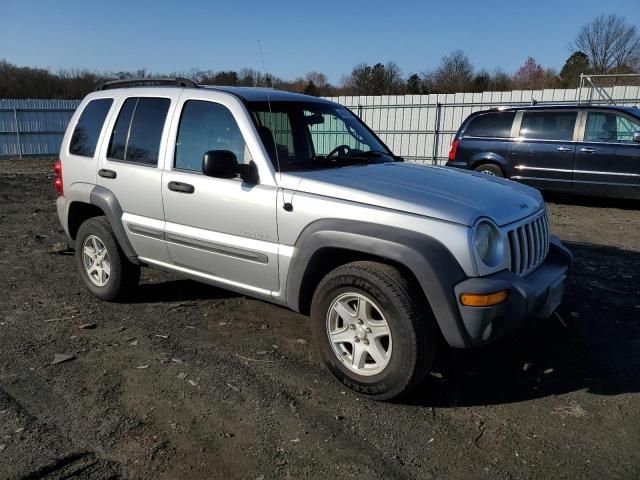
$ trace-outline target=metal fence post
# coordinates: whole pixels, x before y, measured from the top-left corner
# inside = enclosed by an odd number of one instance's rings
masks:
[[[436,109],[434,131],[434,135],[432,157],[432,164],[437,165],[437,158],[439,143],[439,137],[440,127],[441,111],[442,105],[439,101],[436,105]]]
[[[360,119],[362,119],[362,105],[359,103],[358,102],[357,111],[358,112],[357,114]]]
[[[18,110],[19,109],[15,108],[13,109],[14,117],[15,129],[17,145],[17,148],[19,159],[22,159],[22,149],[20,133],[20,128],[18,120]]]

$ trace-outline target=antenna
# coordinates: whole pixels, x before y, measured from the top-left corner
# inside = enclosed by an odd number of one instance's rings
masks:
[[[274,143],[276,144],[275,151],[277,169],[278,169],[279,182],[278,188],[281,189],[282,196],[283,202],[283,208],[287,211],[292,211],[292,204],[285,201],[284,193],[284,189],[282,187],[282,172],[279,161],[279,155],[277,146],[277,142],[275,142],[275,132],[272,132],[274,139]],[[264,59],[261,41],[262,40],[258,39],[258,45],[262,69],[264,78],[266,83],[267,76]],[[269,112],[273,119],[273,113],[271,104],[270,99],[269,89],[267,86],[266,93]]]

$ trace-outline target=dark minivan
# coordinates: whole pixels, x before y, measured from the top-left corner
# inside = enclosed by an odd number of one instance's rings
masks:
[[[506,107],[473,113],[463,123],[453,140],[447,166],[467,169],[512,179],[545,190],[557,190],[582,194],[640,199],[640,108],[634,107],[584,105],[546,105],[544,106]]]

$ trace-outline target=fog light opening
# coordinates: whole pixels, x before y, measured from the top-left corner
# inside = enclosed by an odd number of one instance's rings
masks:
[[[503,302],[507,299],[508,295],[508,290],[501,291],[489,294],[484,294],[466,293],[461,295],[460,299],[462,304],[466,306],[479,307],[484,307],[491,306],[499,304]]]

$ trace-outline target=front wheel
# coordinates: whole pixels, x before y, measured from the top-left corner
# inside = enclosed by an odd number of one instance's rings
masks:
[[[407,393],[419,385],[430,370],[435,357],[436,337],[433,317],[421,293],[399,270],[391,266],[374,262],[353,262],[333,270],[319,284],[312,301],[311,316],[314,341],[322,359],[332,373],[347,387],[378,400],[388,400]]]
[[[120,300],[128,296],[138,283],[140,275],[140,267],[129,262],[119,245],[110,224],[105,217],[95,217],[87,220],[80,226],[76,239],[76,259],[78,270],[85,285],[92,294],[102,300],[109,301],[115,301]]]

